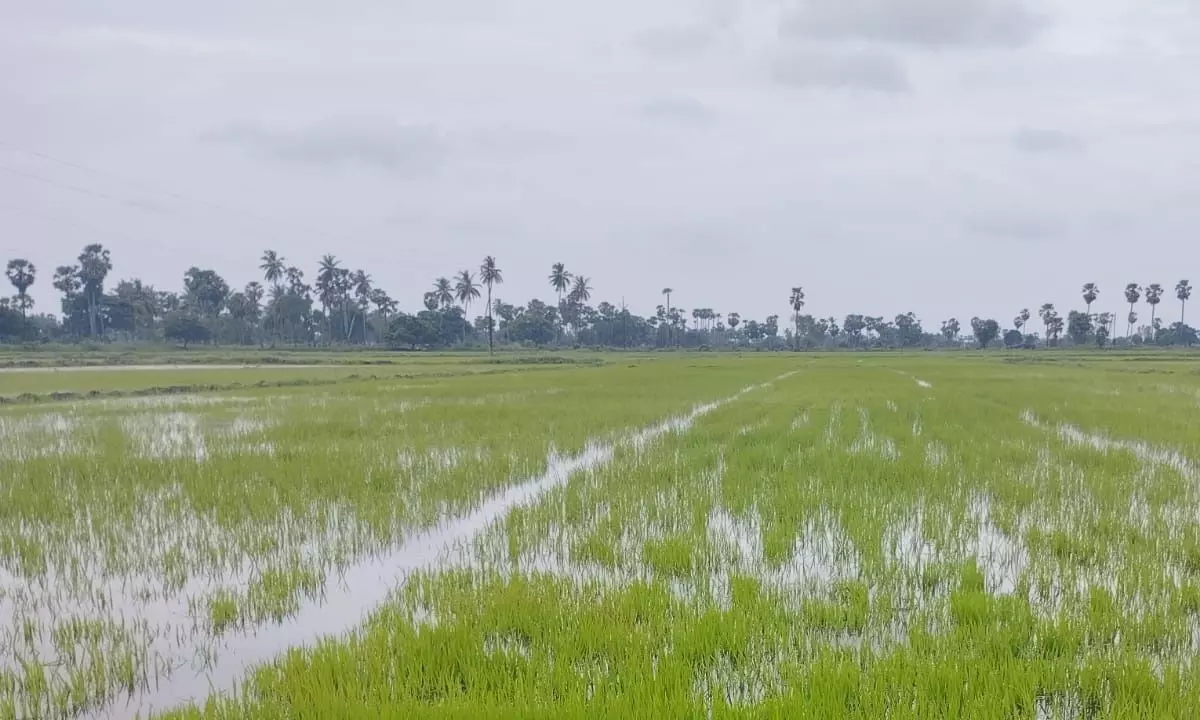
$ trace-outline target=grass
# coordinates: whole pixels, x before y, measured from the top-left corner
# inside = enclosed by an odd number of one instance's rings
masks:
[[[328,384],[343,381],[487,374],[595,364],[603,360],[555,356],[535,357],[477,358],[444,362],[396,357],[383,364],[326,364],[304,365],[289,363],[256,366],[192,365],[117,365],[101,368],[85,366],[17,368],[0,369],[0,399],[31,401],[62,400],[61,394],[116,396],[140,392],[164,394],[171,392],[228,390],[257,386],[292,386],[310,384]]]
[[[11,648],[14,662],[0,661],[0,716],[68,716],[133,694],[130,714],[184,702],[162,717],[523,717],[1100,718],[1188,717],[1200,703],[1200,672],[1191,660],[1200,648],[1200,438],[1191,419],[1200,408],[1200,374],[1178,357],[1010,363],[1007,356],[865,355],[611,358],[602,366],[403,378],[194,396],[108,400],[0,409],[6,443],[0,455],[0,621],[0,647]],[[470,516],[497,494],[547,470],[547,457],[581,452],[611,442],[613,451],[537,496],[452,533],[448,521]],[[228,666],[254,645],[271,651],[210,698],[204,673]],[[677,429],[634,442],[629,433],[717,400]],[[202,672],[184,695],[161,695],[167,667]],[[298,625],[346,613],[322,639],[304,636]],[[392,595],[362,618],[345,608],[394,586]]]
[[[99,343],[91,344],[0,346],[0,368],[17,367],[71,367],[179,364],[190,365],[225,364],[248,365],[302,364],[384,364],[420,362],[442,365],[459,362],[472,362],[487,356],[477,351],[462,351],[431,353],[400,353],[374,348],[343,346],[331,348],[289,347],[264,348],[246,347],[194,347],[186,349],[173,345]],[[538,353],[504,353],[528,356]]]

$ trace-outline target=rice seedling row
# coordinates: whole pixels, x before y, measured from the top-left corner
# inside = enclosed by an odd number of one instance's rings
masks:
[[[1200,542],[1195,475],[1199,437],[1188,429],[1200,401],[1200,378],[1183,363],[1027,363],[904,356],[672,359],[492,376],[411,378],[282,391],[93,401],[0,412],[6,480],[0,489],[0,640],[14,661],[0,667],[0,717],[71,717],[168,711],[166,717],[477,716],[944,717],[1179,717],[1200,700],[1192,659],[1200,639]]]
[[[287,648],[295,634],[288,620],[306,607],[321,607],[328,596],[368,593],[372,589],[339,584],[371,558],[390,558],[408,539],[462,517],[506,487],[546,472],[548,458],[570,454],[690,408],[694,397],[719,398],[741,387],[746,369],[648,366],[557,370],[484,376],[378,381],[303,392],[151,397],[47,406],[0,414],[7,443],[0,454],[7,478],[0,491],[0,558],[0,641],[14,660],[0,668],[0,716],[66,716],[111,709],[118,697],[138,699],[169,677],[194,678],[184,699],[205,695],[224,650],[250,636],[256,647]],[[381,567],[365,581],[384,586],[394,580]],[[274,641],[263,625],[281,629]]]
[[[974,365],[897,358],[822,359],[701,416],[688,428],[658,437],[646,448],[619,447],[611,463],[580,471],[534,504],[514,509],[435,566],[412,575],[365,625],[349,635],[294,651],[254,672],[236,693],[168,717],[311,717],[332,715],[454,717],[625,717],[1094,718],[1188,717],[1200,703],[1200,672],[1193,662],[1200,640],[1200,529],[1194,471],[1196,438],[1186,433],[1197,383],[1185,365],[1147,374],[1129,368]]]

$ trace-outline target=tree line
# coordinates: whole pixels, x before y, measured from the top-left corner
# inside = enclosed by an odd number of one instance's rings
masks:
[[[415,312],[401,312],[400,305],[362,269],[352,270],[331,254],[321,257],[311,277],[273,249],[263,252],[258,268],[263,278],[234,290],[216,270],[192,267],[184,273],[181,290],[160,290],[136,277],[107,284],[114,265],[110,251],[101,244],[88,244],[72,264],[57,266],[50,281],[60,294],[60,314],[36,313],[29,291],[38,280],[38,268],[26,258],[10,259],[5,272],[16,294],[0,300],[0,342],[106,341],[275,346],[358,345],[418,349],[482,346],[583,346],[625,348],[708,348],[803,349],[995,346],[1019,347],[1123,344],[1192,345],[1197,333],[1184,321],[1192,287],[1186,278],[1175,285],[1180,320],[1166,326],[1156,312],[1168,292],[1162,285],[1129,283],[1123,292],[1130,307],[1123,333],[1118,333],[1116,314],[1090,312],[1101,291],[1095,282],[1082,285],[1083,311],[1069,310],[1066,319],[1048,302],[1037,311],[1043,332],[1035,332],[1029,308],[1019,311],[1006,332],[995,319],[973,317],[964,328],[956,317],[943,320],[938,331],[927,331],[912,311],[891,318],[851,313],[840,320],[803,313],[807,297],[802,286],[791,287],[788,299],[789,316],[782,326],[776,313],[759,320],[703,307],[684,309],[671,301],[676,290],[667,286],[654,313],[643,317],[606,301],[592,306],[592,277],[569,271],[562,262],[552,264],[546,279],[555,302],[532,299],[521,305],[508,303],[498,295],[505,278],[496,258],[487,255],[478,266],[433,280]],[[1150,305],[1150,323],[1138,326],[1138,302]]]

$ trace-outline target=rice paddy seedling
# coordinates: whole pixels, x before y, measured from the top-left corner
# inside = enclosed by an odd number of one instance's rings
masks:
[[[13,662],[0,665],[0,717],[157,714],[166,717],[622,717],[979,718],[1188,717],[1200,701],[1200,530],[1195,417],[1200,377],[1173,357],[1154,363],[1046,355],[1052,362],[1008,362],[1005,356],[681,357],[527,372],[404,378],[130,402],[106,400],[0,409],[6,442],[0,460],[0,647],[13,648]]]

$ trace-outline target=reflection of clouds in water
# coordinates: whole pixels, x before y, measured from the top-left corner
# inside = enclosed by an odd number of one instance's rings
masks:
[[[0,415],[0,435],[4,440],[0,445],[0,459],[23,461],[35,458],[63,456],[81,452],[78,432],[79,420],[76,416],[56,412],[37,415],[14,417]]]
[[[246,443],[240,441],[250,436],[262,433],[270,424],[266,419],[247,415],[239,415],[231,421],[183,412],[139,414],[121,418],[122,429],[129,441],[136,456],[148,459],[167,459],[190,458],[203,462],[212,452],[224,454],[273,454],[273,446],[268,443]]]
[[[212,454],[271,454],[274,450],[268,442],[247,442],[263,432],[275,422],[262,415],[242,413],[232,417],[179,411],[165,412],[136,412],[116,416],[70,411],[43,413],[13,417],[0,415],[0,435],[6,439],[0,446],[0,459],[25,461],[37,458],[57,457],[95,453],[103,447],[108,430],[115,429],[128,441],[132,456],[148,459],[167,459],[190,458],[201,462]],[[146,403],[135,407],[159,407],[158,403]]]
[[[484,500],[472,511],[406,537],[396,545],[380,548],[371,528],[332,507],[312,508],[328,521],[325,532],[311,533],[312,519],[281,516],[276,523],[239,529],[222,528],[195,510],[178,488],[153,495],[134,512],[135,522],[121,539],[125,571],[72,577],[70,586],[42,583],[40,592],[49,597],[116,598],[99,610],[140,619],[152,615],[150,642],[166,644],[154,657],[182,670],[164,674],[161,668],[150,669],[151,685],[112,706],[129,714],[206,698],[210,693],[230,690],[254,666],[269,661],[286,649],[310,645],[319,637],[341,634],[358,625],[412,573],[423,568],[445,567],[450,553],[465,546],[516,507],[534,503],[545,491],[565,483],[572,474],[607,464],[619,446],[638,453],[663,434],[686,431],[701,416],[761,385],[720,401],[698,406],[689,413],[631,432],[615,443],[590,445],[577,456],[549,455],[544,473]],[[286,569],[297,562],[326,578],[319,597],[302,597],[299,609],[280,624],[228,628],[217,642],[211,637],[206,620],[207,602],[217,590],[242,591],[250,581],[247,546],[271,548],[252,565],[258,571],[280,562]],[[210,418],[185,412],[136,414],[125,417],[120,425],[138,451],[153,457],[208,457],[221,441],[250,438],[266,426],[257,417]],[[411,455],[401,462],[449,467],[484,451],[449,447],[419,460]],[[436,621],[435,611],[413,612],[414,618]],[[106,557],[84,562],[84,567],[105,567]],[[498,652],[513,649],[500,638],[494,647]],[[89,528],[79,527],[75,536],[86,537]],[[176,569],[173,585],[166,587],[172,569]],[[46,624],[54,628],[55,618],[46,618]],[[158,623],[165,615],[171,622]]]

